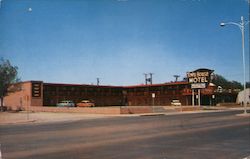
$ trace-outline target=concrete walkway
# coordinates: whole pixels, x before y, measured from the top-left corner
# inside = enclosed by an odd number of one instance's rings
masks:
[[[86,119],[86,120],[90,119],[105,118],[110,117],[106,115],[92,114],[72,113],[59,113],[41,112],[37,112],[27,113],[26,111],[22,111],[20,112],[0,112],[0,125],[16,124],[29,123],[36,123],[55,122],[62,122],[69,121],[82,120]]]

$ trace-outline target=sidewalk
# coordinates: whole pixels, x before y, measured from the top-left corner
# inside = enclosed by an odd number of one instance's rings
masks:
[[[181,112],[182,111],[174,112],[156,112],[152,113],[134,114],[116,114],[112,115],[98,114],[94,114],[74,113],[63,113],[43,112],[32,112],[28,113],[27,111],[15,112],[0,112],[0,126],[2,125],[17,124],[38,123],[59,122],[67,122],[81,120],[87,120],[103,118],[116,117],[127,117],[148,116],[169,115],[193,114],[191,113],[205,113],[218,112],[227,111],[240,110],[244,111],[244,108],[230,108],[220,107],[220,109],[217,107],[216,109],[210,107],[210,109],[202,110],[189,111],[185,111]],[[248,112],[250,110],[249,106],[248,108]],[[248,113],[247,117],[250,114]]]
[[[27,113],[26,111],[22,111],[20,112],[0,112],[0,125],[16,124],[29,123],[37,123],[54,122],[71,121],[82,120],[86,119],[86,120],[90,119],[105,118],[110,117],[106,115],[95,114],[91,114],[75,113],[60,113],[40,112],[33,112]]]

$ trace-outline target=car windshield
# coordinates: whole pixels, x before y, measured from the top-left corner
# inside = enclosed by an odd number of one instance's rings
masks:
[[[85,101],[81,101],[81,103],[90,103],[90,101],[89,101],[83,100]]]
[[[172,100],[172,102],[179,102],[179,100]]]
[[[70,101],[62,101],[59,103],[73,103]]]

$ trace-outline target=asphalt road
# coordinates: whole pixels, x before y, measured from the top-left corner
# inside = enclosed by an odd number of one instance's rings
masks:
[[[57,159],[76,159],[80,158],[85,159],[132,159],[136,158],[145,159],[211,159],[242,159],[250,155],[250,117],[241,117],[234,115],[239,112],[232,112],[202,113],[195,114],[177,115],[166,116],[164,115],[156,116],[120,117],[97,119],[58,123],[34,124],[0,126],[0,138],[2,159],[46,159],[50,158]]]

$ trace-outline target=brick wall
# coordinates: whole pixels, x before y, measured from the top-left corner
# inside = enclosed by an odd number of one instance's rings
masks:
[[[22,84],[17,86],[21,88],[19,88],[14,92],[13,93],[9,93],[8,95],[4,97],[4,105],[8,107],[12,107],[10,108],[14,110],[20,109],[27,105],[30,105],[31,103],[31,87],[30,82],[26,82],[24,83],[20,83]]]
[[[11,93],[4,97],[4,105],[12,109],[13,110],[26,109],[24,108],[31,105],[36,106],[42,106],[43,104],[43,97],[42,93],[40,97],[33,97],[32,94],[32,83],[40,83],[42,84],[42,82],[38,81],[26,81],[28,82],[24,82],[18,83],[18,88],[15,92]],[[41,87],[42,90],[42,87],[41,85]]]

